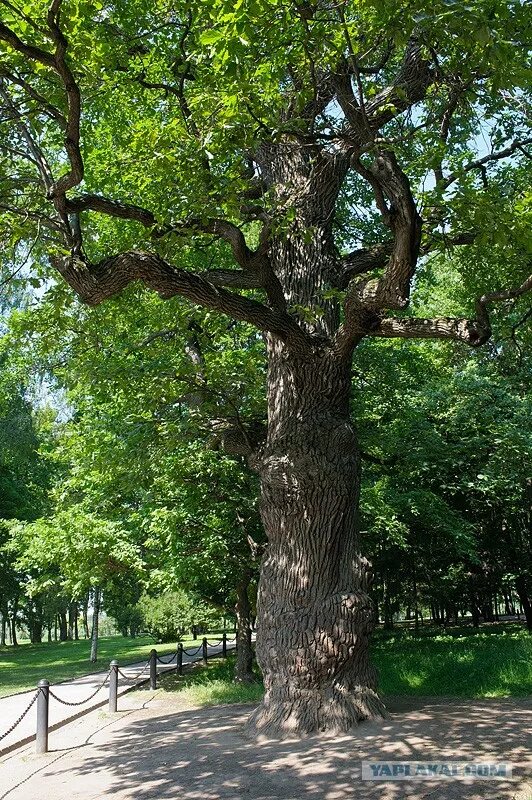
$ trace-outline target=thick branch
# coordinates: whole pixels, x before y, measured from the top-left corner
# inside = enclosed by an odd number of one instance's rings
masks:
[[[259,289],[263,287],[258,275],[240,270],[219,269],[208,270],[205,274],[205,278],[215,286],[228,287],[240,289]]]
[[[65,57],[68,43],[59,26],[59,19],[61,0],[53,0],[48,13],[48,24],[56,49],[54,60],[54,69],[62,79],[67,97],[68,112],[64,143],[70,163],[70,171],[58,179],[50,193],[51,199],[64,195],[67,191],[80,183],[83,179],[84,169],[80,148],[80,130],[81,98],[79,88]]]
[[[224,313],[236,319],[250,323],[262,331],[270,331],[297,347],[306,349],[311,341],[292,317],[285,313],[275,311],[256,301],[227,291],[214,285],[206,277],[174,267],[155,254],[133,251],[110,257],[96,264],[91,264],[76,258],[55,258],[52,263],[83,301],[90,305],[97,305],[120,292],[133,281],[139,280],[166,300],[179,294],[195,303]]]
[[[368,330],[367,335],[391,338],[415,338],[450,339],[463,342],[474,347],[484,344],[491,337],[491,328],[485,328],[476,320],[443,317],[430,319],[416,318],[399,318],[387,317],[381,320],[380,325]]]
[[[0,39],[6,42],[16,50],[29,58],[38,61],[44,65],[55,69],[55,59],[51,54],[35,46],[27,44],[20,40],[16,34],[6,26],[0,22]]]
[[[152,212],[139,206],[119,202],[97,195],[83,195],[66,201],[66,207],[69,213],[76,214],[88,209],[120,218],[135,220],[148,228],[152,228],[154,237],[158,237],[171,233],[199,232],[219,236],[230,244],[235,259],[242,270],[214,270],[209,273],[209,279],[214,285],[245,289],[264,288],[273,307],[284,312],[286,306],[285,298],[278,280],[271,269],[267,255],[267,225],[263,229],[258,250],[254,252],[248,247],[242,230],[235,224],[225,220],[214,219],[208,220],[191,219],[161,227],[157,226],[156,218]]]
[[[343,256],[341,260],[342,269],[335,281],[336,288],[345,289],[353,277],[384,267],[387,263],[392,251],[393,245],[392,241],[367,248],[359,248]]]
[[[498,291],[485,294],[476,303],[477,317],[473,320],[445,317],[432,319],[406,318],[399,319],[390,317],[382,319],[379,325],[368,331],[368,335],[375,336],[406,338],[419,338],[452,339],[477,347],[485,343],[491,337],[491,328],[488,310],[488,306],[492,303],[515,299],[532,290],[532,274],[520,286],[505,290]]]
[[[352,90],[351,77],[343,75],[337,76],[337,85],[338,99],[350,127],[349,134],[360,147],[371,141],[375,133],[385,124],[424,98],[433,78],[429,61],[423,57],[422,46],[416,37],[412,36],[407,46],[402,64],[393,83],[384,89],[371,101],[363,100],[360,75],[356,75],[359,88],[359,100],[357,101]]]
[[[405,308],[409,303],[410,285],[418,259],[421,236],[421,219],[418,214],[407,177],[400,168],[392,151],[381,151],[369,169],[382,194],[389,202],[389,208],[381,199],[383,220],[393,231],[394,237],[390,255],[384,273],[378,283],[373,298],[365,297],[366,301],[370,300],[370,306],[373,310],[386,308],[396,309]]]

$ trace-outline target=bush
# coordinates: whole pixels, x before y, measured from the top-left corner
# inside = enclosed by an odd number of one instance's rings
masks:
[[[204,626],[208,625],[213,615],[212,610],[199,600],[189,597],[183,590],[167,591],[157,597],[151,597],[145,594],[141,598],[138,604],[143,616],[144,624],[144,629],[160,642],[179,641],[185,632],[195,626]]]

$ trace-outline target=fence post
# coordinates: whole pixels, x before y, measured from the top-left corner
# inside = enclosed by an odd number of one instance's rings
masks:
[[[157,652],[154,648],[150,652],[150,689],[155,690],[157,687],[157,671],[156,673],[157,665]]]
[[[178,645],[177,656],[177,660],[178,674],[182,676],[183,670],[183,644],[180,642]]]
[[[48,730],[49,708],[49,680],[43,679],[38,683],[39,695],[37,699],[37,718],[36,741],[36,753],[40,754],[48,752]]]
[[[227,636],[225,631],[224,629],[222,640],[222,654],[223,658],[227,658]]]
[[[118,661],[112,660],[110,663],[110,671],[109,694],[109,712],[117,712],[118,677]]]
[[[207,639],[204,637],[202,641],[202,662],[204,666],[207,666],[208,655],[207,644]]]

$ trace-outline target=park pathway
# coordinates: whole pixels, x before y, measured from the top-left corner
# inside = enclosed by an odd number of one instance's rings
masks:
[[[75,705],[65,705],[51,696],[49,706],[49,723],[50,729],[83,714],[108,702],[109,692],[108,670],[74,679],[70,681],[50,685],[50,691],[62,700]],[[0,698],[0,737],[23,714],[36,694],[36,689]],[[0,741],[0,755],[30,741],[35,736],[36,724],[36,701],[29,711],[11,733]],[[118,695],[122,695],[132,688],[149,680],[149,660],[119,666]],[[202,643],[199,639],[197,645],[189,645],[183,652],[183,665],[200,661],[202,657]],[[176,670],[176,652],[172,661],[167,663],[172,654],[165,654],[157,665],[157,675]],[[222,653],[222,641],[218,644],[208,645],[208,657]],[[227,639],[227,652],[235,648],[234,640]]]

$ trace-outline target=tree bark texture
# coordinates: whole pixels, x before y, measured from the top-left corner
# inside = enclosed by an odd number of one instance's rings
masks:
[[[235,608],[237,621],[236,650],[235,682],[242,683],[252,683],[256,681],[253,671],[253,652],[251,644],[251,605],[249,599],[248,593],[251,574],[251,570],[247,570],[242,577],[237,586],[237,600]]]
[[[359,487],[359,459],[356,435],[349,416],[350,366],[326,348],[312,360],[300,359],[273,338],[269,343],[269,435],[259,465],[261,477],[261,513],[268,539],[259,582],[257,659],[264,675],[265,699],[248,721],[248,733],[274,737],[323,731],[343,733],[362,720],[385,716],[384,707],[376,693],[376,673],[368,659],[368,638],[375,624],[374,606],[367,593],[370,566],[358,553],[357,518]]]

